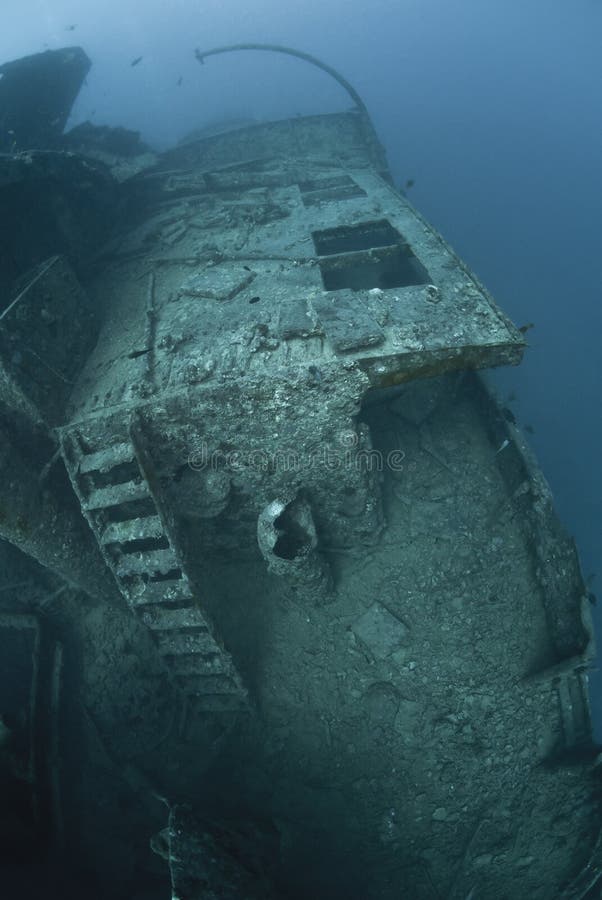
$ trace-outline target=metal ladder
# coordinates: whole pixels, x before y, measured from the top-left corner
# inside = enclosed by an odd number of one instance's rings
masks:
[[[161,500],[160,486],[138,422],[133,419],[128,430],[119,436],[107,437],[110,432],[96,428],[93,435],[73,430],[63,433],[61,445],[66,467],[82,508],[123,596],[142,623],[152,631],[159,652],[168,665],[177,683],[202,712],[229,712],[244,708],[247,703],[247,693],[229,654],[224,648],[198,603],[185,566],[173,518]]]

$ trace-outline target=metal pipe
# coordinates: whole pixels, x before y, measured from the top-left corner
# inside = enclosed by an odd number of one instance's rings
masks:
[[[293,56],[308,62],[324,71],[340,84],[350,96],[360,112],[369,120],[368,110],[360,96],[345,78],[333,68],[322,62],[310,54],[281,45],[256,43],[241,43],[221,47],[202,52],[197,48],[195,52],[195,57],[202,65],[205,59],[209,56],[240,50],[259,50],[277,52]]]

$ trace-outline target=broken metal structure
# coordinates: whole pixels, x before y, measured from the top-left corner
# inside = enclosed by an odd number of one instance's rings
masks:
[[[391,183],[384,154],[362,103],[350,112],[255,124],[174,147],[118,186],[121,220],[104,246],[39,256],[34,267],[18,272],[0,315],[0,386],[4,480],[0,501],[0,535],[99,603],[79,626],[90,728],[113,742],[104,762],[135,759],[147,775],[133,792],[224,806],[234,817],[241,797],[248,815],[272,818],[281,838],[274,878],[289,896],[457,898],[512,896],[583,898],[600,877],[598,779],[587,697],[587,673],[594,651],[587,596],[574,547],[556,520],[549,489],[522,435],[475,371],[520,362],[525,339],[456,254]],[[132,709],[119,696],[125,653],[138,660],[127,670],[145,728],[159,730],[146,756],[124,725]],[[165,696],[144,689],[149,678],[167,685]],[[89,159],[81,159],[97,181],[108,174]],[[178,897],[202,897],[202,880]],[[162,751],[179,760],[177,771],[165,767]],[[38,478],[25,478],[24,467],[38,467]]]
[[[2,787],[2,808],[0,814],[0,858],[3,866],[10,865],[14,858],[32,851],[50,835],[55,845],[62,844],[62,816],[59,750],[61,687],[62,677],[62,647],[47,634],[36,615],[17,612],[0,612],[0,700],[2,713],[0,717],[0,783]]]

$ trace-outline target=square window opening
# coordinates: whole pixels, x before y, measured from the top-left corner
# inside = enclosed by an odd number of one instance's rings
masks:
[[[325,291],[334,291],[344,289],[350,289],[355,291],[376,288],[384,290],[393,288],[432,283],[432,279],[426,269],[406,245],[388,247],[378,252],[352,254],[334,259],[324,259],[319,262]]]
[[[344,253],[348,253],[406,243],[404,237],[385,219],[376,221],[366,222],[351,226],[342,226],[335,228],[312,232],[312,236],[317,256],[327,256]]]

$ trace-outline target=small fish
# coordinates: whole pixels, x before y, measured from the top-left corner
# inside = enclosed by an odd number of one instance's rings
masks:
[[[535,327],[534,323],[530,322],[521,326],[520,326],[518,330],[523,334],[524,334],[532,328]]]
[[[525,424],[524,426],[524,430],[529,434],[534,434],[534,430],[533,426],[529,424]]]
[[[183,77],[181,76],[177,79],[176,86],[181,86],[183,81]]]
[[[73,25],[66,26],[65,29],[67,31],[74,31],[77,26],[76,24],[71,24]]]
[[[409,190],[413,187],[415,183],[415,179],[414,178],[410,178],[406,180],[404,187],[405,190]]]
[[[505,439],[497,450],[495,454],[496,456],[509,446],[510,442],[508,439]]]
[[[133,67],[137,66],[142,60],[144,56],[140,56],[131,61],[130,66]]]

